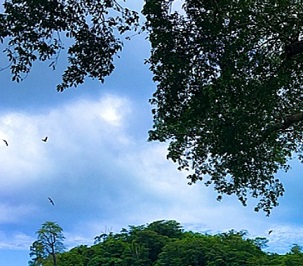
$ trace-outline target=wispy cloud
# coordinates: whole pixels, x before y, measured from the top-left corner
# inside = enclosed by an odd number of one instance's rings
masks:
[[[32,236],[27,235],[21,232],[17,232],[13,234],[6,234],[5,232],[1,231],[0,232],[0,249],[11,250],[29,250],[30,245],[31,245],[34,240]]]

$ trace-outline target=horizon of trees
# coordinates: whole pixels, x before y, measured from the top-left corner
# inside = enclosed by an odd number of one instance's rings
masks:
[[[79,245],[67,251],[61,249],[56,251],[56,264],[54,264],[53,254],[49,253],[48,256],[40,256],[38,260],[29,261],[29,265],[51,266],[55,265],[68,266],[74,265],[81,266],[187,266],[191,265],[208,266],[221,266],[225,265],[240,266],[251,265],[258,266],[285,266],[294,265],[298,266],[303,265],[303,256],[302,247],[296,244],[291,247],[290,251],[282,255],[263,251],[268,241],[265,237],[248,238],[247,231],[242,231],[238,232],[231,230],[225,233],[215,234],[214,235],[190,231],[185,231],[180,224],[174,220],[159,220],[145,225],[131,226],[128,229],[122,228],[119,233],[107,232],[101,234],[95,237],[95,244],[91,246],[83,245]],[[60,234],[64,230],[56,223],[53,229],[57,232],[59,227]],[[63,238],[57,239],[61,246]]]

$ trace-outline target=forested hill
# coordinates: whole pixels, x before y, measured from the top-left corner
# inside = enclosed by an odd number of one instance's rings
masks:
[[[210,235],[183,230],[180,224],[175,221],[156,221],[147,225],[135,226],[131,226],[127,229],[122,229],[120,233],[115,234],[110,232],[101,234],[95,238],[95,245],[90,247],[83,245],[78,246],[66,252],[58,254],[57,258],[59,266],[147,266],[151,265],[160,266],[224,266],[222,265],[242,266],[246,265],[261,266],[272,265],[276,266],[285,265],[294,265],[298,266],[303,265],[303,254],[299,245],[294,245],[286,255],[270,254],[261,250],[266,247],[267,239],[263,238],[248,239],[244,231],[240,232],[230,231],[229,232],[215,235]],[[51,258],[44,260],[41,265],[46,266],[53,265]]]

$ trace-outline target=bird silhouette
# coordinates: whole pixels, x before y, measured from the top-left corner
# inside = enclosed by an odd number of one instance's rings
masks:
[[[55,205],[54,201],[49,197],[48,198],[50,202],[53,206]]]
[[[2,139],[6,146],[8,146],[8,142],[4,139]]]
[[[268,233],[269,236],[273,231],[274,230],[269,230]]]
[[[48,139],[47,135],[44,139],[41,140],[44,142],[46,142]]]

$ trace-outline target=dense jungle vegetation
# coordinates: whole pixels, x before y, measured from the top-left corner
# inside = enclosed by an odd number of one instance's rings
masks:
[[[256,265],[265,266],[283,266],[294,265],[298,266],[303,265],[303,255],[301,247],[297,245],[293,245],[288,253],[282,255],[263,251],[268,241],[265,237],[259,237],[252,239],[248,238],[246,231],[237,232],[232,230],[226,233],[222,233],[214,235],[183,230],[181,224],[173,220],[164,221],[162,220],[145,225],[135,226],[131,226],[127,229],[123,228],[119,233],[106,232],[95,237],[95,244],[92,246],[80,245],[65,252],[59,252],[56,255],[56,265],[65,266],[163,266],[221,266],[226,265],[235,266]],[[54,265],[52,254],[44,253],[45,257],[39,257],[39,253],[34,252],[30,255],[35,256],[29,263],[29,265],[35,265],[50,266]],[[60,230],[61,240],[63,240],[62,229]],[[55,229],[58,229],[58,225],[55,225]],[[62,248],[62,242],[58,241]],[[36,233],[41,232],[41,229]]]

